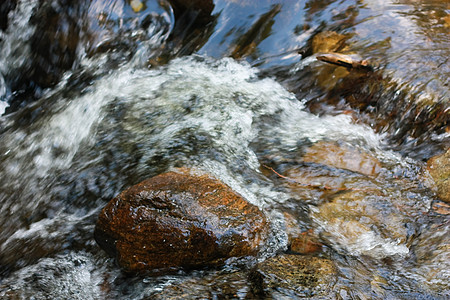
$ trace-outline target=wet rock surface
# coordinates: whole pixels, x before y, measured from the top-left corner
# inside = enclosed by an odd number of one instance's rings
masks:
[[[317,34],[312,38],[311,47],[313,53],[326,52],[339,52],[344,51],[348,49],[346,42],[349,38],[348,36],[332,31],[324,31]]]
[[[312,231],[307,231],[305,232],[304,232],[300,235],[299,236],[292,239],[290,245],[290,250],[295,253],[302,254],[311,254],[316,252],[320,252],[322,249],[322,245],[319,240],[313,233]]]
[[[309,254],[322,251],[322,245],[318,238],[311,229],[306,229],[309,228],[304,224],[299,223],[299,217],[295,217],[295,216],[288,212],[283,212],[286,228],[286,232],[288,236],[288,249],[292,252],[299,254]],[[307,217],[303,216],[303,219],[307,219]]]
[[[383,170],[382,164],[373,152],[364,149],[360,149],[356,146],[338,141],[332,141],[322,140],[314,143],[305,147],[294,155],[289,154],[284,157],[273,157],[267,156],[262,158],[262,163],[265,168],[261,170],[267,176],[273,179],[277,179],[292,191],[294,196],[298,199],[307,199],[317,204],[338,192],[353,190],[369,190],[378,189],[379,183],[377,178]]]
[[[432,203],[431,210],[438,214],[445,215],[450,215],[450,204],[442,201],[436,201]]]
[[[300,297],[327,296],[330,288],[336,281],[337,271],[331,260],[311,256],[291,255],[281,255],[269,259],[257,265],[250,275],[253,290],[255,294],[263,298],[267,298],[280,299],[280,297]]]
[[[450,294],[447,289],[448,279],[450,275],[450,231],[448,226],[442,226],[449,221],[448,217],[444,218],[442,223],[432,224],[417,240],[413,247],[420,272],[419,281],[433,292],[437,294],[442,293],[442,299],[446,299],[449,298]],[[431,244],[435,246],[432,248],[428,247]]]
[[[240,271],[227,274],[213,274],[198,278],[190,279],[178,284],[171,284],[164,288],[163,291],[156,293],[145,299],[160,300],[193,299],[259,299],[252,291],[248,279],[248,273]]]
[[[427,164],[427,169],[434,181],[436,185],[437,191],[437,196],[446,202],[450,202],[450,149],[448,149],[446,153],[436,156],[430,159]]]
[[[120,266],[131,272],[144,272],[149,271],[158,273],[180,268],[193,268],[220,264],[230,257],[256,255],[267,233],[267,223],[264,214],[256,207],[222,183],[205,175],[191,175],[184,169],[182,173],[168,172],[146,180],[126,190],[108,203],[99,216],[95,231],[95,237],[100,246],[116,257]]]
[[[249,270],[243,270],[227,272],[214,272],[183,281],[167,285],[160,291],[145,299],[286,299],[283,297],[291,297],[295,299],[299,297],[312,297],[329,296],[327,288],[333,285],[336,280],[337,270],[330,259],[309,256],[283,254],[270,258],[256,265]]]
[[[406,219],[397,208],[392,207],[388,210],[383,211],[379,209],[380,206],[391,207],[390,200],[371,192],[353,191],[347,192],[338,194],[334,197],[333,201],[322,205],[313,214],[323,230],[320,235],[325,240],[332,241],[334,248],[349,252],[353,255],[367,255],[377,258],[381,258],[394,255],[405,255],[409,253],[407,244],[410,233],[407,228],[411,226]]]
[[[322,141],[314,144],[314,145],[307,149],[302,161],[319,163],[331,166],[337,168],[344,169],[359,173],[366,175],[375,175],[380,172],[381,166],[378,160],[373,156],[368,153],[363,152],[353,147],[346,145],[339,145],[339,143]]]

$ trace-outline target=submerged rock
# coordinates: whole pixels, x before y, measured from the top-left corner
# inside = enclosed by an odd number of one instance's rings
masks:
[[[298,220],[291,214],[287,212],[283,212],[283,214],[286,226],[286,232],[288,236],[288,246],[289,250],[295,253],[302,254],[309,254],[321,251],[322,245],[319,240],[311,229],[308,230],[302,226]]]
[[[286,228],[286,232],[288,236],[289,243],[295,238],[301,235],[302,233],[302,228],[297,219],[294,215],[288,212],[283,212],[283,215],[285,223]]]
[[[103,249],[117,258],[119,265],[127,271],[140,273],[147,272],[158,274],[180,268],[191,268],[216,265],[224,262],[227,258],[256,255],[267,233],[268,228],[265,216],[256,206],[252,205],[226,185],[205,175],[191,175],[184,169],[179,172],[168,172],[146,180],[129,188],[108,203],[101,213],[95,228],[95,239]]]
[[[436,185],[438,197],[442,199],[443,201],[450,202],[450,149],[448,149],[446,153],[436,156],[432,158],[428,161],[427,166],[428,171],[432,177]]]
[[[348,50],[348,45],[347,47],[346,42],[350,37],[333,31],[324,31],[315,35],[312,40],[311,45],[312,51],[313,53],[324,52],[335,52]]]
[[[344,145],[337,144],[339,143],[322,141],[315,144],[306,150],[306,154],[303,157],[303,161],[319,163],[331,166],[337,168],[344,169],[370,176],[377,175],[381,169],[380,163],[377,158],[366,152],[363,152],[355,148]]]
[[[416,271],[419,276],[417,276],[418,280],[428,289],[434,294],[442,296],[440,299],[449,299],[449,295],[450,261],[450,228],[449,223],[444,221],[444,223],[439,222],[430,226],[425,230],[422,233],[415,242],[414,249],[417,264]]]
[[[247,281],[248,276],[247,272],[240,271],[226,274],[217,273],[209,274],[205,276],[188,279],[180,283],[176,282],[165,286],[162,290],[145,299],[146,300],[167,300],[190,299],[259,299],[252,293],[248,279]]]
[[[296,237],[291,240],[290,249],[293,252],[301,254],[311,254],[316,252],[320,252],[322,249],[322,245],[312,231],[310,230],[311,231],[306,231],[301,234],[300,236]]]
[[[270,258],[259,264],[255,268],[251,273],[250,278],[255,294],[268,298],[279,299],[287,296],[295,298],[300,297],[327,296],[331,288],[336,281],[337,271],[331,260],[316,257],[296,255],[282,255],[276,257]]]
[[[395,255],[403,256],[409,253],[408,243],[410,234],[408,228],[413,226],[400,210],[390,203],[390,199],[383,196],[377,195],[376,191],[350,191],[337,194],[332,201],[321,205],[313,214],[315,221],[323,231],[320,233],[320,237],[326,241],[336,250],[344,250],[350,254],[358,256],[363,255],[375,258],[383,258]]]

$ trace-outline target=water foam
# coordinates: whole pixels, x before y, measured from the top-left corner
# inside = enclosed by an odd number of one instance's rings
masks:
[[[103,276],[105,268],[95,263],[96,259],[92,254],[82,252],[63,255],[59,255],[54,258],[46,258],[42,259],[35,265],[23,268],[15,273],[0,285],[0,296],[8,298],[13,295],[19,299],[93,299],[101,299],[105,297],[102,287],[104,280]]]

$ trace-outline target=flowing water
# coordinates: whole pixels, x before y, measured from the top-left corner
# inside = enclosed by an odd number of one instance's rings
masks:
[[[241,272],[249,262],[230,263],[217,270],[204,270],[159,277],[140,277],[123,274],[112,260],[93,241],[93,230],[98,213],[110,199],[129,186],[176,167],[191,167],[214,175],[263,210],[271,222],[271,234],[257,260],[263,260],[286,250],[288,242],[284,214],[288,212],[296,217],[300,227],[313,230],[325,245],[321,256],[332,260],[337,268],[336,283],[327,291],[329,299],[444,299],[450,297],[449,219],[429,209],[436,197],[428,187],[422,161],[400,154],[411,153],[410,144],[403,144],[405,151],[390,145],[391,137],[388,131],[376,131],[372,127],[337,109],[331,113],[314,114],[306,107],[312,94],[287,91],[286,73],[294,77],[317,62],[306,59],[300,63],[291,56],[289,63],[278,56],[264,64],[256,56],[248,61],[265,69],[264,73],[247,62],[227,57],[220,49],[232,34],[224,35],[222,28],[217,28],[202,49],[195,54],[170,59],[166,65],[153,63],[164,50],[171,47],[169,35],[174,29],[174,15],[167,4],[147,0],[145,9],[137,14],[123,1],[96,1],[84,3],[83,26],[79,26],[78,42],[73,52],[73,63],[61,71],[57,81],[47,86],[31,77],[25,79],[41,86],[29,93],[17,88],[34,56],[30,39],[39,28],[31,16],[42,9],[38,1],[18,1],[8,15],[8,28],[0,32],[0,131],[0,297],[7,299],[141,299],[156,297],[170,285],[190,285],[190,296],[218,299],[227,297],[213,288],[223,274]],[[367,175],[317,164],[305,164],[301,158],[308,148],[321,142],[334,142],[351,147],[374,158],[381,168],[376,175]],[[335,183],[351,192],[340,195],[317,189],[305,189],[268,170],[265,164],[291,176],[305,171],[321,184]],[[433,140],[421,141],[421,151],[428,148],[427,157],[442,145],[449,133],[435,131]],[[281,7],[272,5],[267,13],[262,15],[262,28],[279,14]],[[219,23],[226,27],[227,7],[234,2],[218,2],[216,10],[222,10]],[[391,64],[391,76],[404,79],[414,86],[421,78],[404,76]],[[266,74],[273,65],[282,65],[283,71],[277,80]],[[243,298],[250,287],[239,281]],[[55,11],[62,9],[58,0],[50,3]],[[324,13],[339,4],[335,3],[323,6]],[[282,43],[287,37],[273,34],[273,38]],[[294,39],[298,44],[308,39],[304,36]],[[306,12],[299,6],[292,15]],[[256,35],[256,39],[266,40],[267,36]],[[375,0],[366,5],[382,5]],[[443,82],[437,74],[435,82]],[[319,23],[320,15],[311,24]],[[387,9],[377,6],[375,11]]]

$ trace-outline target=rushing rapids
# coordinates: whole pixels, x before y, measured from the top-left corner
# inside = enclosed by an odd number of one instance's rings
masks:
[[[315,114],[312,104],[313,94],[320,100],[321,80],[306,93],[300,88],[291,92],[293,81],[307,75],[312,77],[319,63],[312,57],[271,70],[280,57],[272,59],[266,64],[253,58],[253,48],[243,45],[229,57],[217,53],[224,45],[217,41],[224,31],[220,26],[197,54],[182,55],[192,47],[174,23],[174,14],[168,5],[149,0],[140,10],[124,1],[95,1],[72,5],[58,20],[58,25],[78,25],[77,44],[71,53],[70,63],[44,73],[49,80],[39,79],[32,73],[35,56],[32,40],[42,27],[35,19],[47,12],[65,12],[62,1],[53,1],[50,7],[38,1],[15,1],[9,9],[7,28],[0,31],[0,135],[0,296],[5,298],[130,299],[168,299],[180,297],[195,298],[316,297],[321,299],[394,298],[443,299],[449,296],[449,228],[448,215],[430,209],[437,200],[420,158],[436,154],[448,137],[441,127],[430,135],[432,140],[416,141],[420,148],[417,155],[400,155],[411,152],[411,142],[391,145],[393,138],[389,130],[374,131],[370,117],[349,112],[341,107],[331,110],[328,103]],[[256,261],[250,258],[230,259],[221,267],[187,271],[161,276],[135,276],[122,272],[113,259],[100,249],[93,239],[94,226],[101,209],[123,190],[146,179],[180,167],[195,168],[220,180],[264,213],[271,228]],[[290,253],[290,233],[296,230],[311,232],[322,246],[318,254],[308,260]],[[272,6],[260,19],[259,27],[269,26],[285,8],[281,4]],[[225,26],[231,4],[216,1],[215,9],[223,12],[216,21]],[[265,33],[251,31],[238,44],[253,38],[261,43]],[[77,10],[83,11],[84,26],[70,23]],[[264,71],[237,59],[246,55]],[[185,38],[181,42],[169,33]],[[219,46],[213,53],[211,44]],[[304,34],[314,34],[306,28]]]

